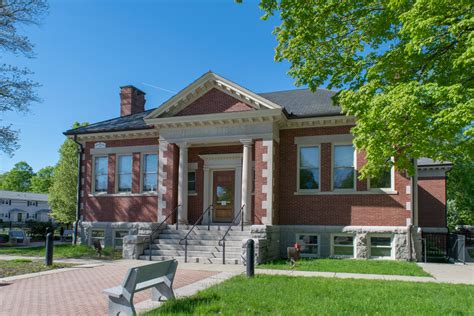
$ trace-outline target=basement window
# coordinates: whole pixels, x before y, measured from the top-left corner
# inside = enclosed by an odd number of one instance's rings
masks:
[[[128,235],[129,235],[129,231],[127,230],[115,230],[114,233],[114,248],[118,249],[122,249],[123,245],[123,238]]]
[[[93,229],[91,232],[91,245],[95,245],[93,244],[97,241],[99,241],[103,249],[104,245],[105,236],[105,232],[106,231],[102,230]]]
[[[350,235],[333,235],[332,238],[332,256],[339,257],[350,257],[350,258],[354,257],[354,236]]]
[[[300,245],[301,249],[301,256],[304,257],[318,257],[319,255],[319,235],[313,234],[297,234],[296,237],[296,242]]]
[[[391,258],[392,256],[392,236],[388,235],[378,235],[376,236],[371,236],[370,239],[370,257],[373,258]]]

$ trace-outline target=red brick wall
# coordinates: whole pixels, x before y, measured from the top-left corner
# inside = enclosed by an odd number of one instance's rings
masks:
[[[233,145],[229,146],[223,146],[201,147],[192,147],[188,149],[188,163],[198,163],[198,168],[196,171],[196,187],[197,195],[192,196],[188,196],[188,217],[189,223],[193,223],[198,219],[201,214],[203,210],[204,177],[204,170],[203,172],[204,161],[198,155],[213,154],[221,154],[238,153],[242,153],[243,149],[242,145]],[[236,203],[240,203],[240,201],[235,201]],[[238,190],[241,188],[236,188],[234,189]]]
[[[213,88],[205,94],[199,98],[189,105],[184,109],[174,116],[196,115],[216,113],[248,111],[253,109],[248,105],[238,100],[215,88]]]
[[[280,174],[279,199],[279,224],[284,225],[292,224],[311,225],[351,225],[406,226],[406,218],[410,218],[410,212],[406,210],[406,202],[410,201],[410,196],[406,194],[405,186],[410,184],[409,178],[397,173],[395,179],[395,190],[399,191],[396,195],[380,194],[353,194],[343,195],[339,194],[311,195],[295,195],[297,187],[297,145],[295,145],[294,138],[300,136],[309,136],[341,134],[349,134],[351,126],[341,126],[339,127],[327,127],[284,130],[280,130]],[[321,192],[331,191],[331,143],[321,144]],[[357,184],[357,190],[363,190],[366,185],[361,182]],[[358,155],[358,165],[362,158]]]
[[[434,178],[418,178],[418,204],[419,226],[422,227],[446,227],[446,194],[445,185],[446,179],[443,177],[438,177]]]
[[[81,212],[85,221],[157,221],[157,195],[145,196],[146,195],[137,196],[112,196],[108,195],[102,196],[92,196],[92,172],[93,166],[90,152],[96,142],[85,143],[84,153],[85,157],[83,161],[84,171],[80,174],[84,181],[83,190],[84,194],[81,198],[82,207]],[[159,141],[155,138],[145,138],[143,139],[113,140],[105,141],[107,147],[121,147],[132,146],[157,145]],[[133,167],[134,173],[132,181],[132,192],[136,193],[140,191],[140,153],[133,153]],[[115,193],[115,166],[116,154],[109,154],[108,179],[108,193],[111,194]]]

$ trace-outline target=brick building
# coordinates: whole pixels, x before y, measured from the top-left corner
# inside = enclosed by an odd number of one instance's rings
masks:
[[[333,91],[321,89],[314,93],[304,89],[257,94],[209,71],[157,108],[145,110],[145,93],[132,86],[121,87],[120,117],[65,132],[82,145],[80,222],[82,242],[90,242],[98,238],[106,245],[121,245],[125,235],[136,248],[132,258],[147,253],[159,258],[183,256],[179,238],[169,238],[167,246],[158,244],[147,250],[142,237],[167,218],[168,229],[153,233],[158,239],[167,240],[176,221],[181,225],[177,228],[184,234],[196,223],[198,233],[210,222],[213,228],[206,234],[221,237],[229,223],[244,222],[245,232],[233,234],[234,248],[238,248],[242,239],[251,237],[257,240],[259,261],[286,255],[286,247],[299,242],[303,256],[406,259],[419,257],[419,231],[446,231],[445,193],[445,175],[449,165],[422,158],[418,163],[418,176],[413,178],[392,169],[371,180],[358,180],[358,170],[364,163],[364,154],[354,149],[350,132],[356,118],[341,114],[341,109],[332,104]],[[212,245],[220,239],[207,236],[204,243],[195,242],[196,261],[219,257],[218,245]]]

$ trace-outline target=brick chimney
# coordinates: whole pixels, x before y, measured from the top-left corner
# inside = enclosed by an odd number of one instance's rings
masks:
[[[120,97],[121,100],[120,105],[120,116],[124,116],[137,113],[143,112],[145,109],[145,94],[146,93],[131,85],[121,86]]]

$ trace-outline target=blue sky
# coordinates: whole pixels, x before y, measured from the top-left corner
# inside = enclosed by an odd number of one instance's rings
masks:
[[[260,20],[262,12],[258,7],[258,2],[246,0],[243,4],[235,4],[232,0],[182,1],[91,1],[65,0],[50,2],[50,12],[40,27],[23,27],[24,32],[35,44],[36,58],[31,60],[9,55],[1,57],[0,62],[29,67],[36,74],[32,77],[43,86],[38,91],[43,102],[32,106],[30,112],[25,115],[12,113],[0,115],[2,120],[21,130],[21,147],[12,158],[0,154],[0,172],[8,171],[17,161],[27,161],[36,171],[45,166],[56,164],[58,157],[58,148],[64,140],[62,133],[76,121],[95,122],[119,116],[119,86],[132,84],[147,92],[146,108],[156,107],[174,94],[167,91],[178,91],[207,71],[211,70],[256,92],[276,91],[294,88],[294,80],[287,75],[288,64],[275,62],[273,58],[276,41],[271,33],[278,20],[264,21]],[[164,91],[151,86],[161,87]]]

